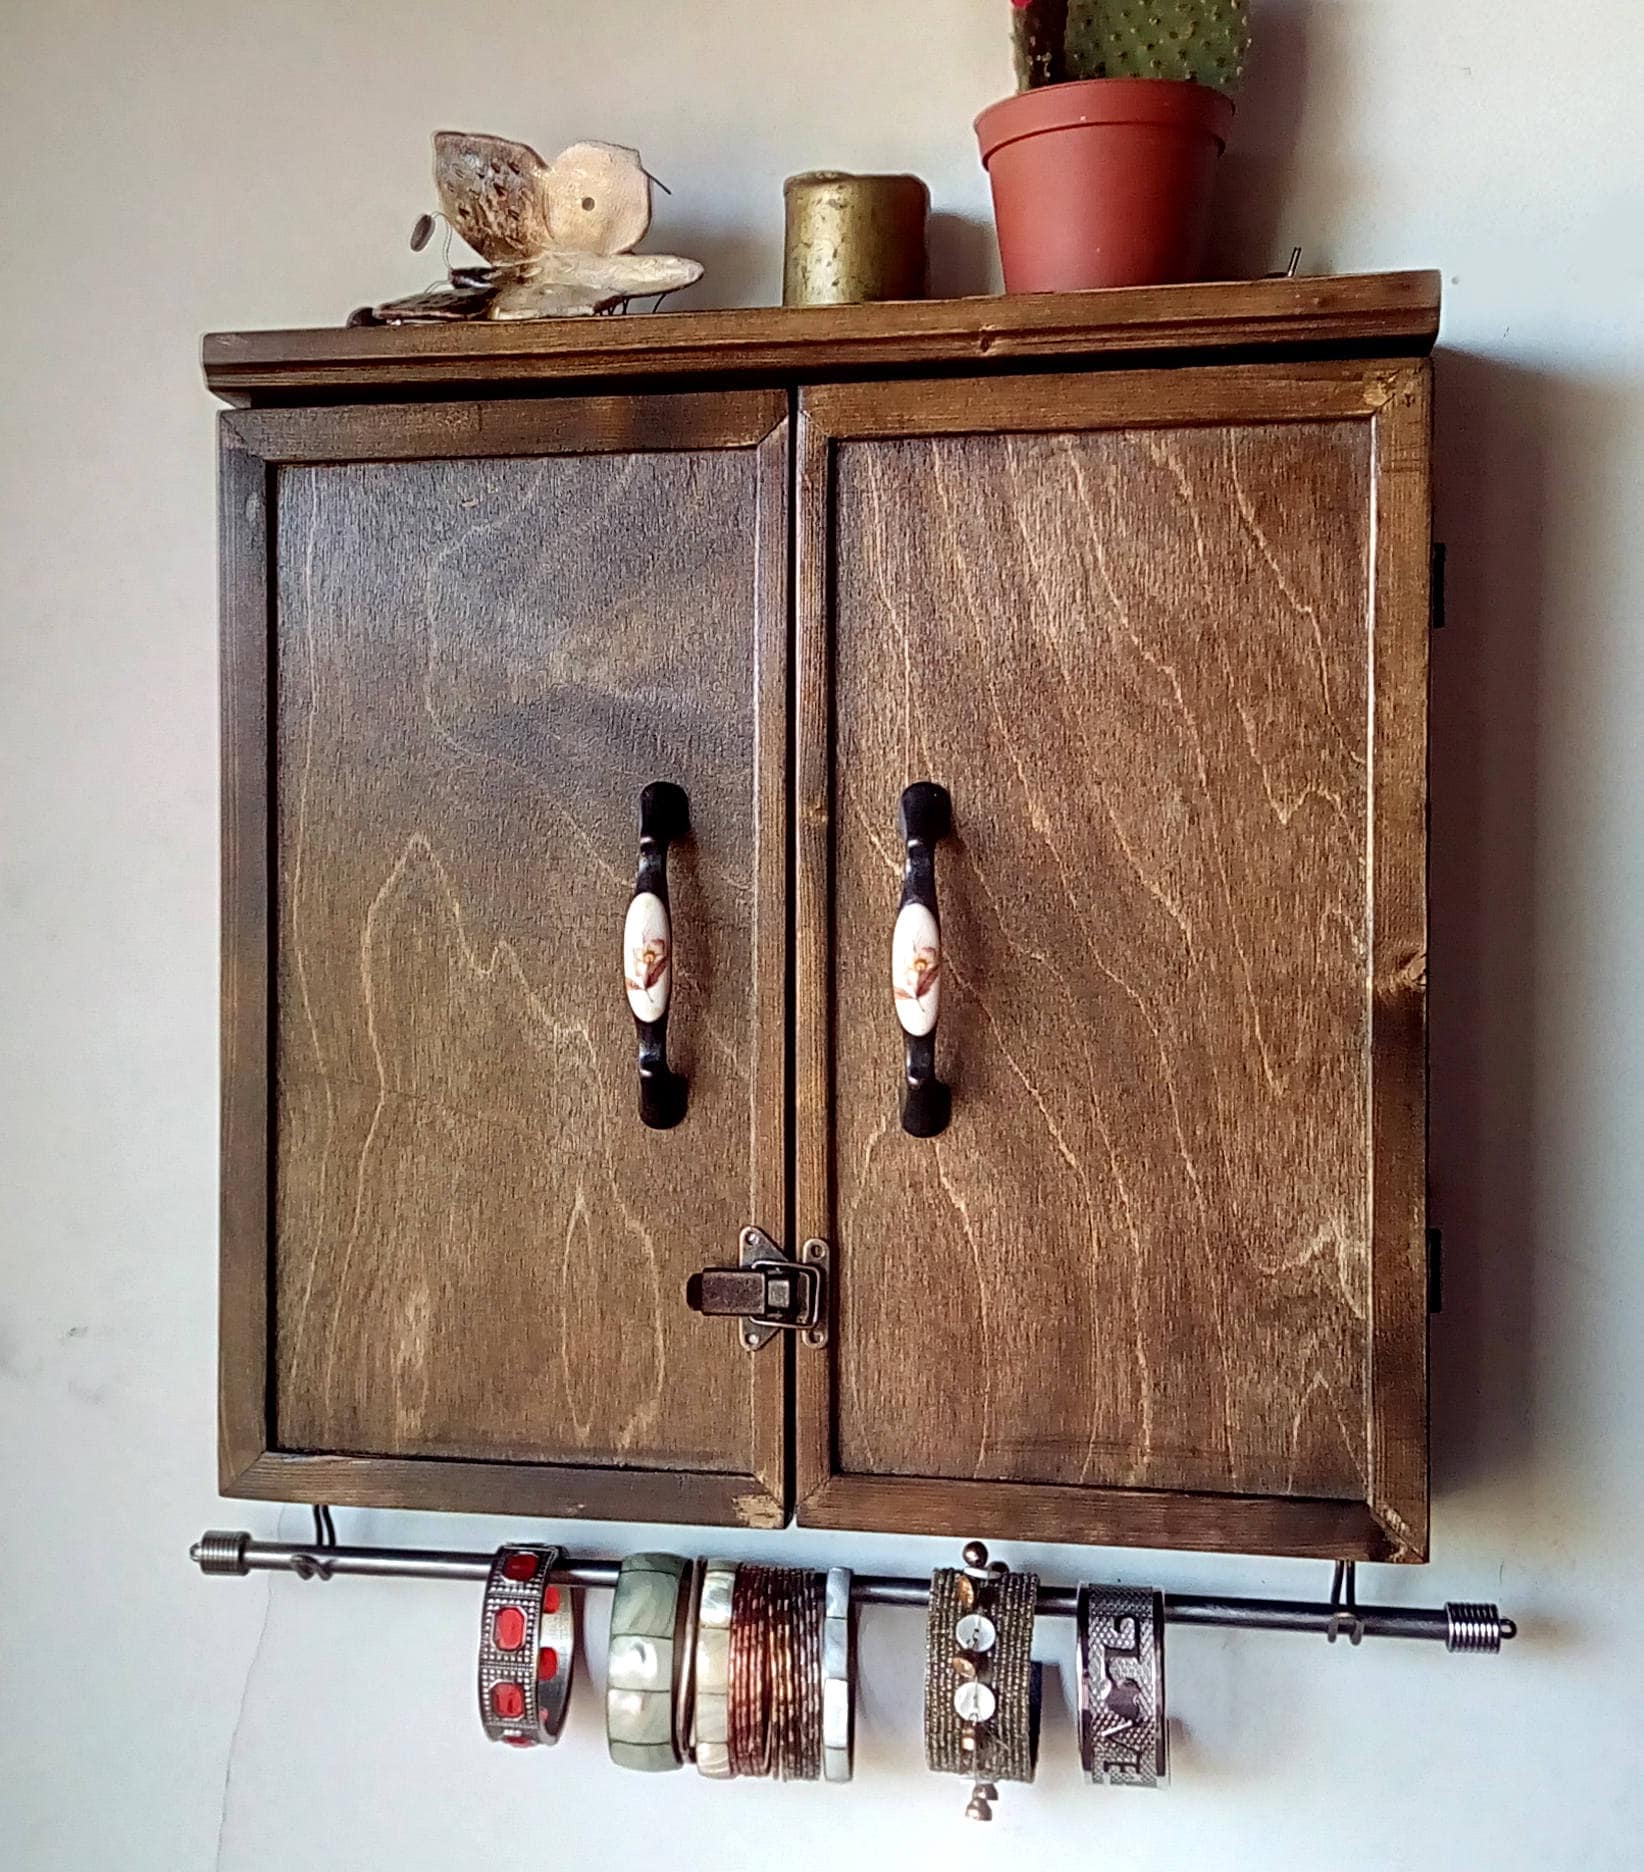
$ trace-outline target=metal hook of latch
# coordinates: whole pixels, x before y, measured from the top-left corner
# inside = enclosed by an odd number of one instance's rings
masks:
[[[1329,1605],[1330,1615],[1326,1633],[1328,1642],[1334,1644],[1344,1629],[1353,1647],[1360,1645],[1365,1634],[1364,1621],[1356,1600],[1356,1563],[1352,1561],[1337,1561],[1334,1566]]]

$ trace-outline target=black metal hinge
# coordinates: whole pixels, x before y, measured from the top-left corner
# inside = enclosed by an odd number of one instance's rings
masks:
[[[1434,1226],[1427,1230],[1427,1292],[1429,1314],[1439,1314],[1442,1310],[1443,1296],[1443,1274],[1442,1231]]]
[[[1430,625],[1434,630],[1443,628],[1446,622],[1446,589],[1447,547],[1445,543],[1436,541],[1431,544],[1430,567]]]

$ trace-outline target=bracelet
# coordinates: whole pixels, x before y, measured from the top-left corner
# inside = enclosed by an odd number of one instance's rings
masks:
[[[681,1764],[689,1731],[680,1721],[684,1710],[682,1683],[688,1679],[691,1647],[688,1619],[692,1603],[692,1567],[687,1560],[670,1554],[643,1553],[627,1556],[619,1566],[612,1604],[607,1669],[606,1724],[609,1755],[617,1765],[645,1772],[670,1771]]]
[[[739,1567],[734,1589],[729,1644],[728,1748],[732,1777],[763,1777],[770,1768],[769,1708],[772,1686],[765,1650],[765,1627],[769,1614],[769,1568],[745,1563]]]
[[[998,1780],[1032,1781],[1036,1768],[1039,1720],[1037,1675],[1030,1658],[1039,1581],[1035,1573],[1012,1573],[999,1562],[989,1564],[986,1547],[973,1541],[964,1549],[965,1569],[939,1569],[932,1575],[927,1640],[925,1739],[927,1765],[932,1771],[970,1776],[975,1784],[966,1817],[989,1821]]]
[[[733,1776],[816,1779],[822,1768],[822,1690],[821,1645],[825,1606],[822,1576],[809,1570],[743,1564],[739,1570],[734,1593],[730,1634],[729,1752]]]
[[[675,1735],[681,1760],[694,1763],[694,1729],[695,1665],[699,1610],[704,1564],[700,1559],[691,1559],[682,1584],[683,1636],[680,1642],[682,1661],[676,1677],[675,1714]]]
[[[852,1575],[849,1569],[836,1566],[826,1574],[821,1645],[821,1728],[823,1777],[830,1782],[849,1782],[853,1775],[855,1689],[853,1612],[851,1592]]]
[[[1164,1679],[1164,1609],[1162,1593],[1146,1589],[1084,1585],[1078,1590],[1076,1619],[1080,1755],[1085,1774],[1093,1784],[1152,1788],[1168,1780],[1168,1739]]]
[[[691,1729],[692,1752],[698,1772],[709,1779],[731,1778],[729,1739],[730,1642],[733,1599],[739,1567],[733,1562],[711,1559],[701,1568],[693,1662],[695,1687]]]
[[[575,1663],[575,1627],[570,1595],[551,1582],[550,1575],[563,1555],[558,1547],[508,1546],[497,1549],[483,1596],[478,1667],[478,1695],[481,1722],[489,1739],[520,1747],[558,1742],[567,1709]]]
[[[823,1648],[827,1601],[822,1575],[806,1570],[710,1560],[703,1569],[695,1647],[695,1689],[692,1731],[697,1771],[710,1778],[816,1779],[824,1770]],[[843,1755],[849,1766],[848,1727]]]

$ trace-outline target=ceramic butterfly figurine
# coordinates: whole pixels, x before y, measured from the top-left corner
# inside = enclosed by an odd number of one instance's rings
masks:
[[[647,232],[651,216],[651,180],[636,150],[596,140],[574,144],[549,163],[527,144],[489,135],[443,131],[434,136],[434,182],[445,220],[488,264],[451,270],[449,284],[356,313],[350,323],[392,323],[458,319],[532,319],[604,312],[637,297],[659,296],[694,284],[704,274],[701,263],[673,255],[634,255],[631,250]],[[433,217],[424,214],[413,233],[413,248],[421,249],[433,232]]]

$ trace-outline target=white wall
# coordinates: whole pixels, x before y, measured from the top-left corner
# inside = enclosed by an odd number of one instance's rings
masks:
[[[1311,270],[1442,265],[1448,292],[1441,380],[1441,530],[1452,545],[1451,626],[1436,649],[1434,1044],[1436,1210],[1449,1239],[1448,1307],[1436,1330],[1434,1563],[1424,1571],[1369,1570],[1366,1591],[1408,1601],[1499,1595],[1526,1633],[1501,1660],[1448,1659],[1439,1649],[1182,1631],[1170,1645],[1177,1776],[1165,1795],[1099,1794],[1078,1783],[1066,1715],[1053,1715],[1039,1786],[1009,1791],[990,1835],[960,1821],[958,1791],[918,1767],[919,1619],[889,1611],[866,1618],[860,1778],[849,1791],[620,1777],[603,1762],[597,1697],[583,1694],[560,1753],[523,1759],[480,1742],[469,1704],[471,1594],[440,1585],[201,1581],[184,1554],[205,1524],[300,1527],[302,1512],[218,1505],[213,1490],[216,788],[212,408],[195,368],[202,329],[333,322],[355,304],[423,281],[404,232],[428,199],[426,133],[438,125],[491,128],[554,146],[586,133],[635,142],[667,183],[656,241],[708,260],[705,303],[775,296],[782,175],[817,163],[915,168],[933,184],[947,285],[975,280],[985,202],[968,120],[1007,84],[1003,0],[840,0],[835,4],[322,0],[12,0],[1,41],[5,264],[0,720],[0,1425],[0,1863],[25,1871],[497,1866],[507,1853],[578,1868],[880,1865],[932,1851],[1005,1868],[1106,1858],[1132,1868],[1630,1868],[1644,1856],[1644,1625],[1635,1596],[1644,1537],[1644,1148],[1644,735],[1644,481],[1638,104],[1644,25],[1631,0],[1589,0],[1578,35],[1526,0],[1256,0],[1263,47],[1227,168],[1223,259],[1258,272],[1301,243]],[[1019,1550],[1046,1570],[1283,1593],[1321,1587],[1318,1565]],[[347,1513],[343,1536],[488,1546],[501,1524]],[[925,1568],[936,1547],[793,1533],[783,1556]],[[592,1548],[642,1543],[645,1530],[588,1527],[573,1536]]]

